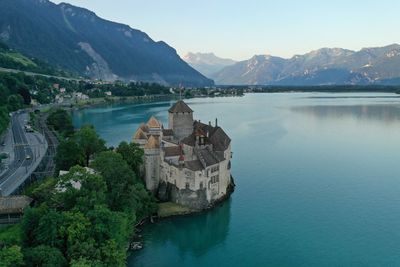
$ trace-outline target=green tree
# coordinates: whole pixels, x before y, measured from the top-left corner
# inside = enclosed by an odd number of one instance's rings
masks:
[[[15,111],[22,108],[23,106],[23,99],[21,95],[11,95],[8,97],[7,104],[8,102],[8,107],[10,111]]]
[[[20,224],[14,224],[16,225],[6,226],[0,227],[0,247],[7,246],[17,245],[21,244],[21,234],[22,236]]]
[[[21,247],[15,245],[10,247],[6,247],[0,250],[0,267],[15,267],[22,266],[24,262],[23,259],[23,255],[21,251]]]
[[[99,153],[92,164],[94,169],[101,173],[107,184],[107,201],[111,210],[116,211],[124,211],[130,214],[136,214],[136,219],[140,219],[154,212],[157,208],[154,197],[145,189],[141,181],[137,180],[135,175],[126,162],[119,153],[117,153],[110,151]]]
[[[100,251],[97,247],[100,245],[90,234],[93,226],[90,221],[85,215],[84,213],[77,211],[69,211],[64,213],[65,219],[66,217],[65,223],[61,230],[64,236],[67,241],[67,248],[66,253],[69,260],[78,260],[83,258],[85,259],[94,260],[101,259]]]
[[[54,195],[55,202],[59,204],[55,206],[62,206],[64,210],[71,210],[73,209],[85,212],[92,209],[97,205],[102,205],[106,203],[106,191],[107,189],[106,184],[102,176],[90,173],[80,166],[75,166],[69,170],[68,174],[61,176],[58,186],[60,189],[58,193]]]
[[[102,258],[102,263],[106,266],[125,267],[126,265],[126,255],[125,251],[120,249],[115,241],[116,240],[107,240],[106,242],[102,244],[101,249]]]
[[[35,246],[39,244],[36,237],[36,230],[39,224],[40,218],[46,213],[47,209],[46,205],[42,205],[42,206],[34,208],[27,208],[24,212],[24,214],[23,219],[21,223],[22,239],[22,243],[23,247],[30,247]]]
[[[55,186],[57,182],[57,180],[51,177],[49,177],[41,181],[36,183],[26,191],[26,194],[31,197],[39,203],[42,203],[48,201],[53,197],[54,191]]]
[[[134,143],[128,143],[124,141],[119,144],[119,145],[116,150],[116,152],[122,155],[123,159],[127,162],[130,167],[135,173],[138,176],[140,176],[140,167],[143,163],[143,157],[144,153],[143,149],[140,148],[138,144]]]
[[[89,260],[84,258],[79,258],[81,259],[73,259],[70,264],[71,267],[87,267],[98,266],[95,263]]]
[[[24,253],[26,266],[29,267],[35,267],[39,266],[44,267],[63,267],[68,265],[67,261],[62,253],[59,249],[53,247],[42,245],[35,247],[26,249]]]
[[[68,170],[72,167],[76,165],[84,165],[85,159],[84,152],[82,148],[75,141],[71,139],[67,139],[69,140],[64,140],[58,145],[57,150],[56,157],[55,155],[56,169],[57,171],[62,170]]]
[[[51,112],[47,119],[47,123],[48,125],[53,127],[54,129],[55,130],[59,132],[66,137],[72,135],[74,131],[74,127],[73,126],[71,117],[66,110],[62,109],[56,109]]]
[[[0,105],[4,105],[7,104],[7,99],[10,93],[8,89],[2,84],[0,82]]]
[[[91,236],[99,243],[103,243],[111,239],[115,240],[119,245],[120,249],[124,250],[127,242],[132,233],[133,225],[130,224],[128,216],[123,213],[119,212],[112,212],[109,208],[104,205],[98,205],[92,210],[88,211],[87,216],[91,222],[92,226],[90,230],[91,232]]]
[[[110,151],[106,151],[99,154],[95,159],[92,164],[95,170],[99,171],[106,181],[108,191],[107,198],[109,207],[113,210],[116,211],[132,210],[135,206],[134,199],[132,195],[134,191],[134,183],[136,178],[134,173],[129,167],[120,154]]]
[[[80,130],[75,133],[75,139],[80,147],[83,149],[85,157],[85,162],[87,167],[89,164],[90,157],[96,153],[106,150],[105,143],[105,141],[99,137],[95,130],[93,126],[89,125],[85,125],[87,126],[83,126]]]
[[[36,239],[39,244],[46,245],[52,247],[56,247],[62,250],[63,248],[63,240],[60,234],[60,229],[64,222],[64,218],[62,214],[54,210],[50,210],[40,218],[37,228],[35,229],[35,233]]]

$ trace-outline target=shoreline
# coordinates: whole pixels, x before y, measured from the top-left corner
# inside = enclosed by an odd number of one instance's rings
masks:
[[[68,108],[74,110],[78,110],[104,105],[106,104],[137,103],[154,102],[166,100],[178,100],[180,97],[176,94],[169,94],[165,95],[156,95],[140,96],[136,96],[118,97],[120,96],[98,98],[94,98],[86,100],[82,100],[78,103],[64,104],[58,104],[54,103],[53,106],[59,106],[63,108]],[[183,97],[182,99],[207,98],[212,98],[235,97],[241,97],[245,95],[219,95],[217,96],[203,96]]]
[[[144,218],[136,224],[134,226],[134,234],[131,239],[129,243],[129,247],[128,251],[133,252],[137,250],[131,249],[133,243],[137,243],[141,239],[140,243],[142,243],[143,239],[142,235],[138,234],[143,230],[142,228],[146,227],[149,223],[154,224],[163,221],[178,218],[185,217],[189,217],[195,215],[199,215],[203,213],[206,213],[224,204],[231,196],[234,192],[236,187],[233,176],[231,176],[231,182],[228,187],[227,194],[221,198],[214,202],[210,204],[207,208],[199,210],[190,210],[189,212],[185,212],[173,214],[166,216],[153,215],[149,217]],[[166,203],[165,201],[161,203]]]
[[[191,209],[189,212],[178,213],[165,216],[157,216],[157,219],[161,220],[166,219],[178,217],[191,215],[198,214],[205,212],[207,212],[217,207],[222,204],[231,197],[235,190],[236,185],[234,181],[234,179],[231,175],[231,182],[227,190],[227,194],[212,203],[204,209],[198,210]]]
[[[157,95],[153,96],[144,96],[126,97],[98,98],[94,98],[87,100],[83,102],[67,105],[68,106],[72,106],[71,109],[75,110],[79,110],[103,105],[108,104],[132,103],[145,102],[149,102],[165,100],[170,100],[175,98],[175,95]]]

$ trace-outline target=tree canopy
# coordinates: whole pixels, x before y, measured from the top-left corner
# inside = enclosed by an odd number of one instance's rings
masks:
[[[63,170],[68,170],[72,167],[76,165],[84,165],[85,159],[85,155],[82,147],[79,146],[77,142],[76,142],[72,139],[69,139],[61,141],[57,148],[57,152],[55,157],[56,167],[56,171]]]
[[[52,127],[53,127],[53,129],[60,133],[65,137],[71,136],[74,132],[74,129],[71,118],[65,109],[57,109],[52,111],[51,110],[50,114],[47,119],[47,124]]]
[[[83,150],[85,158],[85,162],[86,166],[89,166],[89,161],[91,156],[92,156],[96,153],[106,150],[105,143],[105,141],[99,137],[99,136],[96,132],[93,126],[89,125],[84,125],[80,130],[75,133],[74,138],[81,149]]]
[[[138,144],[134,143],[128,143],[124,141],[119,144],[119,145],[116,150],[117,153],[121,154],[123,159],[127,162],[132,171],[136,173],[138,175],[140,175],[140,167],[143,163],[143,159],[144,153],[143,149],[140,148]]]
[[[84,126],[73,134],[67,135],[60,143],[55,160],[58,169],[68,170],[68,173],[55,178],[50,177],[34,184],[26,193],[34,199],[34,206],[25,209],[22,221],[18,227],[7,229],[7,236],[0,231],[0,238],[5,242],[0,244],[0,267],[22,266],[96,266],[100,267],[115,266],[126,266],[126,248],[134,229],[134,225],[141,219],[154,213],[157,208],[155,200],[151,193],[146,190],[134,170],[138,170],[142,161],[143,151],[136,145],[122,143],[118,148],[118,153],[111,150],[106,151],[105,143],[91,126]],[[50,121],[56,125],[67,118],[68,113],[58,112]],[[94,169],[82,166],[89,164],[89,159],[93,159],[90,166]],[[56,131],[64,131],[60,123]],[[10,234],[20,237],[13,240]]]

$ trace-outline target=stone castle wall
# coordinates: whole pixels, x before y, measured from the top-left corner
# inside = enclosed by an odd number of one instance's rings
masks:
[[[144,164],[145,166],[145,180],[146,188],[149,190],[154,192],[157,191],[158,186],[160,181],[160,168],[159,170],[160,162],[160,150],[158,149],[146,149],[145,152]]]
[[[193,113],[169,113],[169,128],[174,130],[174,136],[179,140],[185,137],[190,135],[193,131]]]

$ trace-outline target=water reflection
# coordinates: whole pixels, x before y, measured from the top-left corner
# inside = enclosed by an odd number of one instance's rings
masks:
[[[384,105],[377,104],[379,105],[323,105],[301,106],[292,107],[291,111],[298,113],[303,113],[309,115],[315,116],[319,119],[340,118],[353,118],[359,120],[371,120],[383,122],[388,123],[394,123],[400,121],[400,104]]]
[[[224,242],[228,234],[231,214],[230,208],[231,206],[231,200],[229,200],[212,210],[208,212],[188,217],[177,218],[169,219],[147,227],[146,226],[144,234],[145,244],[144,253],[146,249],[146,243],[151,243],[151,247],[158,246],[164,246],[168,244],[171,244],[180,251],[178,253],[183,257],[184,255],[189,253],[195,257],[199,257],[220,244]],[[133,253],[133,258],[136,256]],[[141,251],[137,253],[143,253]]]

